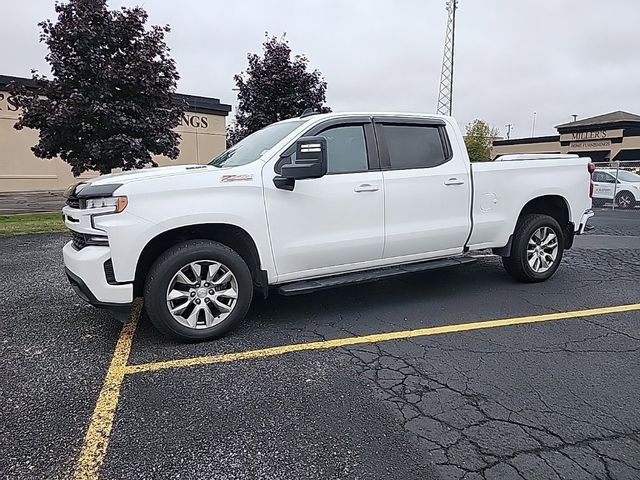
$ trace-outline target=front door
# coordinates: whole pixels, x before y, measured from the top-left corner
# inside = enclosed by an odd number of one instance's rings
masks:
[[[355,264],[381,260],[384,241],[384,196],[382,174],[377,168],[371,168],[368,150],[375,146],[371,123],[351,123],[336,124],[313,134],[324,136],[327,140],[327,155],[328,173],[323,178],[296,180],[293,192],[275,188],[273,183],[274,169],[272,162],[266,164],[263,176],[267,216],[273,253],[279,281],[330,274],[357,268]]]
[[[613,199],[615,186],[615,177],[607,172],[601,171],[597,171],[593,173],[594,189],[594,198],[605,199]]]

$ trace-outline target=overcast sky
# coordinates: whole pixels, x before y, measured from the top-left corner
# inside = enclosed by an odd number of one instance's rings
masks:
[[[216,97],[235,106],[233,75],[246,68],[246,53],[260,51],[265,32],[286,35],[294,52],[307,54],[313,68],[319,68],[328,82],[327,101],[334,111],[381,110],[435,112],[446,23],[445,0],[268,0],[149,0],[143,1],[109,0],[111,7],[140,4],[149,12],[151,24],[168,24],[173,28],[167,39],[181,74],[178,92]],[[640,0],[458,0],[453,114],[461,125],[480,117],[505,132],[506,123],[513,123],[512,138],[531,136],[533,112],[537,112],[535,135],[555,134],[554,125],[570,121],[573,113],[581,118],[623,109],[640,115]],[[54,16],[52,0],[7,1],[0,31],[0,74],[29,76],[31,67],[48,73],[43,45],[39,44],[37,22]]]

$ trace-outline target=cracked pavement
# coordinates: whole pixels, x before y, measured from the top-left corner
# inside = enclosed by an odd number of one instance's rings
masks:
[[[102,478],[282,479],[640,479],[640,313],[629,312],[351,346],[332,350],[293,353],[277,357],[137,374],[125,377],[109,447],[102,471]],[[556,276],[544,284],[526,285],[515,283],[505,274],[498,259],[489,257],[468,266],[413,275],[297,297],[274,297],[254,303],[246,321],[226,338],[203,344],[178,344],[159,336],[143,317],[134,340],[130,363],[152,362],[350,336],[632,303],[640,301],[640,249],[617,247],[613,236],[640,237],[640,212],[597,211],[588,246],[568,251]],[[66,284],[61,263],[62,234],[0,238],[1,301],[0,386],[0,478],[69,478],[106,372],[121,325],[81,302]]]

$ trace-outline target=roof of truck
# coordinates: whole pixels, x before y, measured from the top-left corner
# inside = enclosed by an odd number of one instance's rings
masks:
[[[283,121],[290,121],[304,119],[318,119],[335,118],[357,116],[362,116],[379,117],[383,116],[406,117],[429,118],[447,119],[452,117],[433,113],[405,112],[391,112],[387,111],[383,112],[370,112],[356,111],[354,112],[339,112],[307,114],[302,116],[288,119]]]

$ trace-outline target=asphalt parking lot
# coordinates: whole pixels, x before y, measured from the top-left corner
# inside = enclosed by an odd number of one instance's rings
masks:
[[[198,344],[176,344],[154,332],[144,314],[125,327],[77,299],[65,280],[60,256],[66,235],[52,234],[0,238],[0,281],[1,361],[0,474],[5,478],[91,478],[280,479],[638,479],[640,474],[640,212],[598,211],[592,222],[596,229],[578,240],[551,281],[530,286],[513,282],[495,257],[483,257],[475,264],[296,297],[271,296],[267,301],[255,301],[246,321],[225,339]]]

